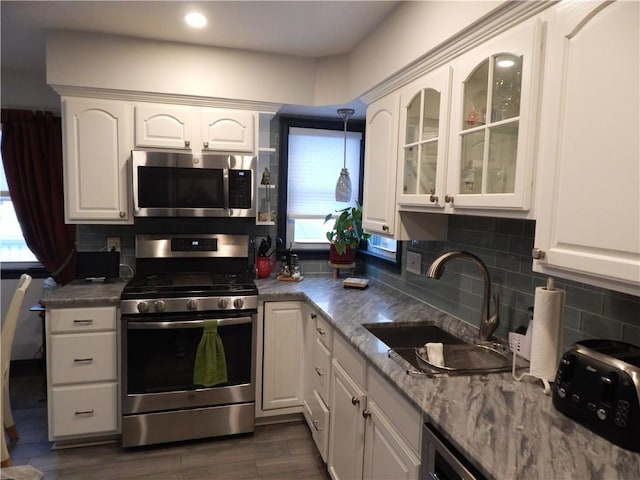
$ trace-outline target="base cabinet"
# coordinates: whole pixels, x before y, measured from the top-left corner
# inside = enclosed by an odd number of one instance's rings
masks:
[[[50,309],[46,314],[47,354],[47,370],[49,374],[47,380],[49,435],[51,441],[69,440],[78,441],[94,437],[100,437],[120,433],[117,322],[117,308],[104,307]]]
[[[277,410],[281,413],[293,413],[285,410],[293,407],[296,412],[302,411],[304,388],[304,353],[303,312],[304,302],[265,302],[264,307],[263,340],[262,391],[262,411]]]

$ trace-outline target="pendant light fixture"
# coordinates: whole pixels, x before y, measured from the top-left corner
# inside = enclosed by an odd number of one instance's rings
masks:
[[[337,109],[337,113],[343,118],[344,124],[344,143],[343,162],[343,166],[336,184],[335,193],[335,200],[338,202],[350,202],[352,194],[352,185],[348,170],[346,166],[347,128],[347,123],[350,116],[354,114],[355,110],[348,108]]]

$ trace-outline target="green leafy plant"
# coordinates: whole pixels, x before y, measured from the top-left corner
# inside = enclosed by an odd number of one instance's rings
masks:
[[[338,210],[334,213],[329,213],[325,218],[325,223],[335,217],[333,229],[327,232],[326,237],[335,247],[336,251],[339,255],[343,255],[348,247],[355,249],[359,246],[360,242],[369,238],[370,234],[364,233],[362,226],[362,207],[359,205]]]

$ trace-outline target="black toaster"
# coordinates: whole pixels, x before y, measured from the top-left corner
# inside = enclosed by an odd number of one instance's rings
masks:
[[[562,356],[556,375],[552,394],[553,404],[556,409],[606,439],[623,448],[634,451],[640,451],[640,347],[619,341],[594,339],[577,342]]]

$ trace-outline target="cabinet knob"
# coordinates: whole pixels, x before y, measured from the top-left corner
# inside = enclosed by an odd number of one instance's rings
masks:
[[[532,258],[538,260],[542,260],[545,256],[545,252],[542,250],[538,248],[533,248],[532,251]]]
[[[363,418],[367,419],[368,418],[371,416],[371,412],[367,410],[364,410],[362,414]]]
[[[203,148],[208,148],[209,146],[209,142],[205,141],[204,143],[203,141]]]
[[[184,144],[186,148],[190,147],[190,142],[189,140],[185,140]]]
[[[387,225],[383,225],[382,228],[383,231],[388,232],[389,230],[389,226]]]
[[[452,204],[454,200],[454,197],[451,195],[447,195],[449,194],[445,195],[445,201],[446,203],[450,203]]]
[[[314,367],[316,372],[318,376],[322,376],[324,375],[321,369],[317,367]]]
[[[119,217],[121,218],[125,218],[126,214],[126,212],[122,211],[119,212]]]
[[[439,197],[432,193],[429,198],[429,199],[431,203],[437,203],[439,198]]]
[[[317,318],[317,314],[313,313],[310,315],[311,319],[315,319],[314,320]]]
[[[324,336],[325,334],[325,332],[322,328],[316,327],[316,329],[319,335]]]
[[[353,406],[359,405],[360,401],[360,399],[354,396],[351,398],[351,402]]]

